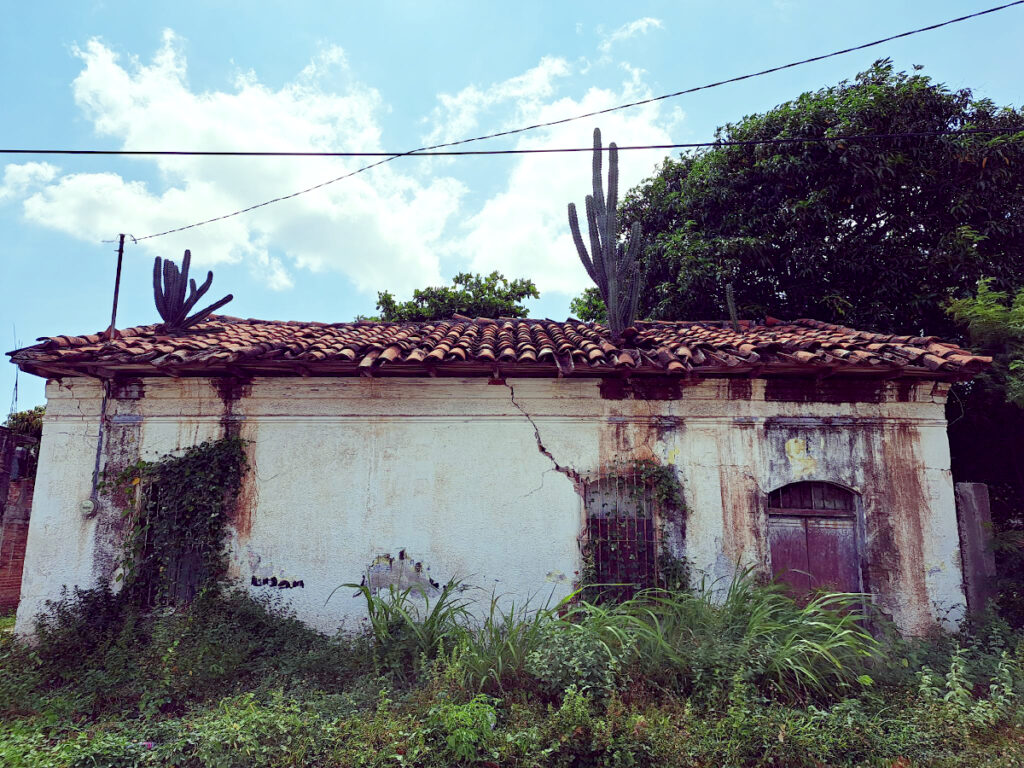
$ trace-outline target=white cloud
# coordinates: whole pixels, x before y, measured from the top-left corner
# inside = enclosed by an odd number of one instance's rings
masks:
[[[431,120],[436,127],[423,139],[427,145],[451,141],[472,136],[477,130],[483,115],[500,107],[505,121],[516,122],[537,111],[543,103],[555,94],[559,81],[571,74],[571,67],[565,59],[547,56],[542,58],[538,65],[517,76],[481,88],[472,84],[453,95],[444,93],[438,96],[439,105],[435,108]],[[513,114],[509,115],[506,109],[510,102],[514,108]]]
[[[0,185],[0,201],[22,196],[26,191],[32,188],[51,181],[60,169],[46,162],[29,162],[22,164],[10,164],[5,167],[3,181]]]
[[[589,153],[523,155],[504,162],[505,174],[487,179],[498,191],[486,199],[467,200],[468,186],[454,175],[479,173],[470,161],[421,160],[417,165],[389,164],[304,195],[206,226],[138,243],[150,255],[178,257],[189,247],[198,269],[222,262],[243,262],[275,289],[291,288],[298,271],[341,272],[368,294],[385,287],[400,296],[451,276],[439,271],[440,257],[451,258],[450,268],[534,278],[542,291],[574,293],[590,284],[571,241],[565,207],[572,200],[580,210],[591,185]],[[283,87],[270,88],[254,72],[241,73],[228,88],[200,92],[189,85],[186,62],[171,32],[151,61],[123,60],[101,42],[91,40],[77,54],[84,64],[73,84],[74,98],[97,132],[125,149],[169,148],[323,150],[382,150],[381,126],[387,107],[380,92],[354,80],[342,49],[327,48]],[[140,158],[140,174],[64,172],[46,162],[7,165],[0,186],[0,200],[20,201],[25,219],[94,243],[125,231],[138,237],[210,218],[317,184],[363,165],[359,159],[218,158],[194,157]],[[428,144],[595,111],[649,96],[643,70],[622,64],[622,84],[564,95],[590,65],[548,55],[526,71],[505,80],[442,94],[424,127]],[[666,144],[683,114],[656,103],[513,136],[502,144],[522,149],[590,145],[593,126],[601,126],[606,144]],[[647,176],[667,152],[657,150],[620,153],[620,195]],[[640,19],[629,34],[638,34],[659,21]]]
[[[75,99],[100,135],[113,137],[122,148],[268,149],[301,151],[380,150],[382,98],[377,91],[352,80],[342,49],[327,49],[299,73],[294,81],[275,90],[261,83],[253,72],[240,75],[229,90],[197,92],[188,86],[186,62],[173,33],[168,31],[151,62],[126,61],[95,39],[76,52],[84,66],[72,85]],[[440,279],[437,253],[444,226],[458,209],[466,187],[454,178],[440,177],[424,183],[387,165],[335,185],[219,223],[139,243],[152,254],[177,257],[188,246],[197,265],[245,261],[275,289],[291,287],[295,267],[317,271],[336,270],[348,276],[361,290],[372,291],[384,286],[403,292]],[[0,198],[24,195],[23,212],[28,220],[88,240],[99,241],[124,231],[140,236],[216,216],[319,183],[359,167],[359,159],[218,158],[193,156],[146,159],[158,172],[160,184],[150,184],[113,173],[76,173],[59,176],[55,167],[37,162],[6,167]],[[327,91],[320,83],[327,76],[343,83],[340,92]]]
[[[608,54],[615,43],[639,35],[645,34],[652,29],[659,29],[663,26],[661,20],[651,17],[644,17],[623,25],[604,37],[597,48],[603,53]]]
[[[567,220],[567,203],[574,202],[583,216],[584,198],[591,188],[591,156],[586,153],[524,155],[515,163],[504,190],[493,196],[465,223],[462,236],[453,242],[452,252],[469,262],[472,271],[488,272],[497,268],[509,277],[531,277],[542,291],[576,293],[590,284],[574,247]],[[604,144],[640,145],[669,143],[668,127],[678,116],[662,119],[656,103],[519,135],[516,148],[590,146],[595,125],[601,127]],[[530,122],[543,122],[602,109],[649,95],[639,79],[639,71],[629,70],[630,77],[618,91],[591,87],[580,99],[558,98],[546,102],[528,117]],[[620,196],[650,174],[666,154],[663,150],[619,152]],[[586,230],[585,219],[580,226]]]

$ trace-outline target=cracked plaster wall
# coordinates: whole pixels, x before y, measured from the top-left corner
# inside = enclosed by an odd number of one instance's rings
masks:
[[[605,399],[596,379],[394,379],[312,378],[257,379],[229,404],[207,379],[146,379],[137,399],[110,399],[103,461],[113,467],[142,458],[151,459],[224,434],[226,413],[247,441],[251,468],[231,532],[230,577],[257,593],[274,581],[303,585],[279,593],[301,618],[323,630],[352,625],[363,616],[363,601],[338,585],[360,581],[380,558],[406,551],[435,584],[457,577],[473,589],[465,594],[487,603],[492,592],[514,599],[557,600],[569,593],[580,568],[579,539],[585,517],[577,480],[616,460],[651,459],[677,467],[688,509],[685,542],[667,537],[691,563],[697,577],[728,578],[738,564],[770,568],[765,538],[767,493],[798,479],[835,481],[860,493],[862,549],[866,557],[865,586],[908,632],[926,631],[937,618],[957,619],[963,610],[957,531],[942,406],[944,394],[927,383],[909,392],[889,388],[879,404],[765,401],[763,380],[741,388],[713,380],[684,386],[676,400]],[[104,501],[93,516],[83,517],[78,504],[90,494],[102,389],[92,380],[72,379],[50,384],[17,631],[29,632],[31,617],[65,585],[90,586],[113,575],[112,556],[121,540],[113,506]]]

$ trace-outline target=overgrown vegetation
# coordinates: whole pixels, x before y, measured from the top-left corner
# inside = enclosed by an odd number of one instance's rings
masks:
[[[10,766],[622,766],[1019,765],[1024,758],[1024,645],[1021,637],[993,617],[956,635],[910,642],[867,632],[854,595],[820,596],[804,607],[744,572],[731,584],[706,584],[696,593],[648,592],[620,605],[569,604],[517,607],[494,598],[487,615],[471,620],[460,584],[448,584],[431,604],[410,591],[363,592],[371,618],[363,632],[328,639],[305,627],[279,605],[229,591],[207,590],[187,607],[151,613],[107,590],[77,591],[51,606],[32,648],[0,633],[0,754]]]
[[[1021,470],[1021,453],[1024,449],[1024,287],[1012,292],[993,289],[991,279],[979,281],[975,295],[952,301],[948,308],[950,315],[966,327],[973,347],[993,357],[993,366],[967,385],[969,402],[974,408],[962,408],[952,417],[951,436],[959,436],[958,444],[970,440],[978,449],[958,452],[961,464],[968,463],[969,478],[988,481],[993,502],[993,540],[997,569],[997,600],[1001,613],[1019,627],[1024,627],[1024,481]],[[994,445],[984,439],[978,440],[979,433],[985,435],[1003,434],[1005,438]]]
[[[140,461],[117,474],[105,487],[131,523],[119,579],[123,578],[125,596],[144,606],[188,600],[223,577],[226,568],[225,535],[228,516],[235,501],[247,466],[243,441],[234,436],[187,448],[181,456],[170,455],[153,462]]]

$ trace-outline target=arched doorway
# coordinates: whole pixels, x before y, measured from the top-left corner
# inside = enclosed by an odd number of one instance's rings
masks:
[[[775,578],[790,585],[797,594],[804,594],[819,589],[844,592],[862,592],[856,533],[856,494],[841,487],[826,482],[799,482],[784,486],[769,493],[768,528],[772,573]]]

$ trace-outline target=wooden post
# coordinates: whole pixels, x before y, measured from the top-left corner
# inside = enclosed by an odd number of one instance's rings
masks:
[[[122,267],[125,237],[125,233],[119,235],[118,255],[113,300],[111,323],[107,333],[108,340],[114,340],[116,332],[116,316]]]

